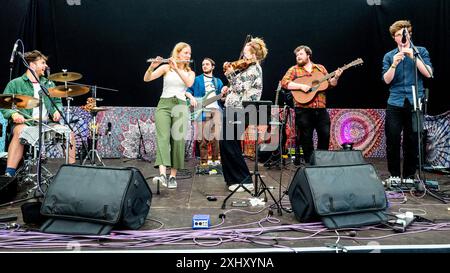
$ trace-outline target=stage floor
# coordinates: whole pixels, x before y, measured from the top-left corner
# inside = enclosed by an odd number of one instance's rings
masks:
[[[186,169],[179,172],[178,189],[168,189],[162,186],[160,194],[156,194],[156,187],[151,178],[158,173],[152,163],[131,159],[103,159],[107,167],[137,167],[145,177],[153,193],[150,212],[143,227],[136,231],[113,231],[110,236],[97,237],[41,234],[36,227],[24,225],[20,208],[21,203],[0,208],[0,214],[17,213],[19,229],[0,229],[0,251],[29,251],[35,249],[48,251],[61,250],[111,250],[126,251],[137,250],[154,251],[209,252],[290,252],[353,251],[388,251],[392,248],[402,251],[418,250],[423,251],[450,251],[450,206],[428,195],[421,198],[405,193],[406,201],[390,199],[389,213],[409,210],[432,223],[416,221],[403,233],[395,232],[388,227],[382,226],[342,230],[327,230],[319,223],[313,224],[301,224],[295,219],[294,214],[289,212],[290,204],[287,195],[283,194],[291,182],[297,168],[292,163],[285,166],[282,173],[282,182],[280,183],[280,170],[276,166],[268,169],[259,163],[259,172],[277,201],[281,198],[279,192],[280,186],[283,198],[281,216],[274,207],[272,198],[268,195],[268,203],[252,206],[249,201],[252,197],[247,192],[236,193],[227,201],[225,210],[221,208],[223,200],[229,193],[222,176],[218,174],[196,174],[196,160],[186,161]],[[205,230],[192,230],[192,217],[197,214],[209,215],[212,228]],[[450,189],[450,175],[425,172],[427,179],[438,181],[442,191]],[[367,161],[374,164],[380,178],[384,179],[388,177],[385,159],[367,159]],[[54,174],[63,162],[59,159],[49,159],[45,166]],[[245,201],[249,206],[237,207],[232,205],[232,201]],[[254,170],[254,161],[247,160],[250,169]],[[217,201],[208,201],[207,196],[215,196]],[[24,192],[19,192],[17,199],[24,196]]]

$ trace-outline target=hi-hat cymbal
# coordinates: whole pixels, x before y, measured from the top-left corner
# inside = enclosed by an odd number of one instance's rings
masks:
[[[85,86],[71,85],[66,86],[58,86],[51,88],[49,88],[49,92],[51,97],[61,97],[59,98],[72,97],[82,95],[83,95],[89,92],[89,87]]]
[[[39,106],[39,100],[33,97],[24,95],[10,94],[0,94],[0,108],[7,109],[12,109],[14,104],[15,108],[24,109],[31,109],[36,107]]]
[[[80,73],[72,72],[59,72],[61,73],[57,73],[49,75],[48,78],[50,80],[58,82],[67,82],[74,81],[78,80],[82,78],[82,76]]]

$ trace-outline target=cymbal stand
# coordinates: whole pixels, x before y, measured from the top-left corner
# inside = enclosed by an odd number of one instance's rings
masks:
[[[41,173],[42,179],[41,185],[39,185],[37,179],[37,175],[34,169],[37,165],[39,160],[42,160],[38,156],[38,152],[37,147],[30,146],[27,153],[27,157],[24,161],[23,165],[17,172],[18,181],[25,183],[33,183],[34,185],[33,187],[27,190],[27,194],[30,195],[38,190],[39,186],[44,187],[42,186],[48,187],[50,180],[53,175],[45,166],[41,165],[43,172]],[[47,189],[43,189],[44,193]]]
[[[65,163],[68,164],[69,164],[69,157],[70,141],[70,133],[65,133],[66,135],[66,140],[65,159]],[[70,114],[70,104],[73,99],[72,97],[68,97],[66,98],[67,102],[66,118],[69,123],[70,123],[71,119]]]
[[[97,119],[96,121],[97,112],[93,111],[92,128],[92,147],[83,161],[82,165],[85,165],[86,162],[88,157],[90,158],[90,165],[96,165],[96,159],[98,159],[98,160],[102,166],[105,166],[96,148],[97,128]],[[93,97],[96,101],[97,100],[96,95],[96,86],[92,86],[92,91]]]

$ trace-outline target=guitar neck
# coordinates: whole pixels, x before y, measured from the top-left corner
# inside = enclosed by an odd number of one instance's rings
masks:
[[[203,107],[207,106],[212,103],[220,99],[221,99],[222,95],[223,94],[220,94],[216,95],[210,98],[206,98],[208,99],[203,100],[202,105]]]
[[[278,85],[276,92],[275,102],[273,103],[278,104],[278,101],[279,93],[281,89],[281,82],[279,82]]]
[[[332,71],[334,72],[329,73],[323,77],[320,81],[321,82],[327,81],[327,80],[335,76],[336,71]],[[347,69],[352,66],[354,65],[352,64],[347,64],[340,68],[343,71]]]

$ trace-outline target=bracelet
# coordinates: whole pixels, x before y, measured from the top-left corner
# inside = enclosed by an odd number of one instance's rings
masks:
[[[147,72],[151,73],[155,70],[153,68],[149,68],[148,70],[147,68]]]
[[[391,67],[391,68],[396,69],[396,65],[392,64]]]

